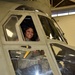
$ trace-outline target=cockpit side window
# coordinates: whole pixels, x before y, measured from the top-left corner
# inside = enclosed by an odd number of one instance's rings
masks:
[[[21,17],[21,15],[11,15],[6,21],[4,25],[3,26],[3,27],[5,38],[6,41],[14,41],[18,40],[18,38],[16,30],[16,24]]]
[[[51,39],[55,39],[62,40],[62,39],[59,35],[55,26],[52,21],[48,18],[44,16],[38,15],[39,18],[42,24],[44,30],[47,37]]]
[[[50,45],[55,56],[57,62],[60,70],[62,73],[62,75],[75,75],[75,50],[74,50],[70,48],[59,44],[54,43],[50,44]]]
[[[22,37],[24,41],[37,41],[38,40],[39,41],[37,32],[34,25],[33,21],[31,16],[26,16],[25,18],[20,25],[21,29],[21,30],[23,37]]]

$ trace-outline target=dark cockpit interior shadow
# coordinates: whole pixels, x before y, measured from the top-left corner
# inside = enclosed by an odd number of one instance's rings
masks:
[[[33,28],[34,32],[34,37],[33,35],[32,41],[36,41],[38,39],[38,35],[36,30],[32,19],[31,16],[26,16],[25,18],[20,25],[20,26],[22,30],[24,36],[24,31],[29,27]]]

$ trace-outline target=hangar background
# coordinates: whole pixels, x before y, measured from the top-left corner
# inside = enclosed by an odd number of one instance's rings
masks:
[[[65,36],[67,39],[69,45],[75,46],[75,0],[49,0],[51,1],[50,5],[51,3],[51,9],[52,15],[56,20],[60,27],[61,27],[65,34]]]

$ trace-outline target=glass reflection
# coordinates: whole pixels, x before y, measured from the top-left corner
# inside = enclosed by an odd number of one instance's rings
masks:
[[[75,75],[75,51],[71,49],[61,45],[57,44],[51,44],[53,52],[57,61],[59,67],[61,72],[62,72],[62,75]]]
[[[44,50],[28,51],[16,50],[9,50],[9,54],[13,65],[14,71],[15,69],[15,74],[18,75],[53,75],[52,70],[51,71],[50,66],[44,52]]]
[[[3,27],[5,38],[6,41],[18,41],[18,36],[16,30],[16,23],[18,22],[22,15],[11,15],[6,21],[3,26]]]

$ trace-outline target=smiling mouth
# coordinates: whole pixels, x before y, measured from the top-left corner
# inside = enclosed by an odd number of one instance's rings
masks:
[[[32,36],[33,35],[29,35],[27,36],[31,38]]]

